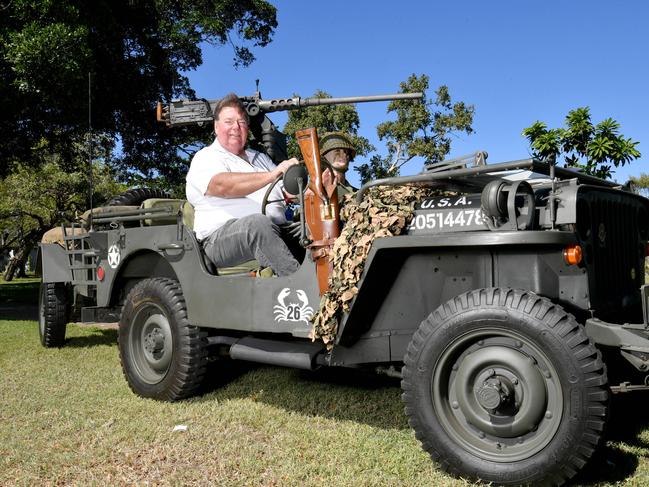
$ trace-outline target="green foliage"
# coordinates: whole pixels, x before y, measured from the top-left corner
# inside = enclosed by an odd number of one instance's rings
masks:
[[[329,106],[318,106],[289,111],[287,122],[282,130],[287,136],[287,147],[289,157],[302,157],[294,133],[299,130],[313,127],[317,128],[320,138],[325,132],[338,131],[350,134],[357,151],[357,156],[364,156],[375,149],[367,139],[357,134],[360,123],[358,114],[354,105],[333,105]],[[332,98],[326,91],[317,90],[312,96],[319,98]]]
[[[631,176],[629,179],[628,184],[632,190],[636,193],[644,196],[649,198],[649,174],[641,173],[638,177]]]
[[[81,135],[88,128],[88,74],[92,80],[92,124],[95,132],[121,139],[123,153],[118,162],[123,174],[129,174],[135,169],[144,177],[158,174],[172,180],[182,176],[187,169],[177,147],[202,139],[204,135],[198,127],[170,131],[155,121],[154,104],[159,100],[195,96],[182,72],[194,69],[202,63],[201,43],[233,46],[235,66],[246,66],[254,60],[250,47],[268,45],[277,25],[275,7],[263,0],[181,0],[97,0],[93,2],[17,0],[0,5],[0,98],[4,115],[0,119],[0,161],[16,161],[34,166],[40,163],[38,147],[42,140],[47,141],[53,153],[57,153],[65,166],[75,156],[68,143],[70,139]],[[7,165],[0,168],[0,177],[7,174]]]
[[[451,149],[451,135],[458,132],[472,133],[474,107],[463,102],[452,102],[448,88],[442,84],[436,91],[435,101],[429,101],[425,94],[423,102],[408,100],[394,100],[388,106],[388,113],[396,113],[397,120],[384,122],[377,127],[377,133],[380,139],[386,141],[388,153],[385,157],[375,156],[367,163],[356,167],[363,183],[371,179],[398,175],[401,166],[415,157],[423,157],[429,163],[441,162]],[[425,75],[418,76],[413,73],[405,82],[400,83],[400,92],[426,92],[429,87],[429,77]]]
[[[88,191],[90,174],[85,170],[83,162],[88,156],[87,144],[82,139],[71,144],[71,150],[76,152],[75,169],[68,168],[57,154],[48,153],[46,143],[41,145],[41,163],[36,167],[18,163],[13,164],[9,175],[0,181],[0,228],[6,234],[5,247],[29,248],[37,242],[47,230],[66,221],[74,221],[77,215],[89,208],[90,195]],[[124,187],[116,182],[114,176],[104,161],[109,157],[110,151],[103,141],[97,139],[93,147],[93,205],[98,206],[114,195],[122,192]]]
[[[367,163],[360,164],[353,169],[359,173],[361,184],[363,184],[371,180],[380,179],[398,175],[400,170],[397,168],[393,168],[389,157],[384,157],[378,154],[374,154]]]
[[[555,158],[564,157],[565,166],[579,168],[587,174],[602,178],[612,178],[612,168],[622,166],[640,157],[640,152],[635,148],[639,143],[620,135],[620,124],[611,118],[606,119],[596,125],[592,123],[589,107],[582,107],[570,111],[565,120],[566,128],[548,129],[545,123],[537,121],[523,131],[523,135],[528,139],[534,158]]]

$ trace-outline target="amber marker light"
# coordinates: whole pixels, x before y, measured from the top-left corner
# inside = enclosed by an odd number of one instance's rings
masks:
[[[583,254],[582,249],[580,245],[572,245],[565,248],[563,254],[566,264],[571,265],[578,265],[582,260]]]
[[[105,276],[105,272],[103,268],[104,267],[98,266],[97,271],[97,277],[99,281],[103,281],[103,280]]]

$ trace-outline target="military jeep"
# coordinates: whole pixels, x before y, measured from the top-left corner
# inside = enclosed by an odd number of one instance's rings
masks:
[[[372,188],[416,185],[447,190],[450,195],[427,197],[416,203],[412,217],[401,235],[374,240],[348,312],[341,314],[335,340],[330,344],[312,340],[312,319],[319,309],[328,260],[313,248],[315,239],[302,238],[306,250],[298,272],[286,277],[262,277],[253,264],[217,270],[206,258],[192,230],[192,208],[186,201],[152,197],[94,212],[85,227],[67,226],[61,230],[61,242],[40,245],[43,279],[39,309],[40,338],[45,347],[63,346],[70,309],[77,307],[83,322],[119,321],[119,354],[129,387],[139,396],[172,401],[194,396],[206,378],[207,363],[217,357],[223,369],[235,359],[310,370],[325,367],[368,368],[401,377],[406,416],[422,446],[441,467],[452,474],[500,484],[562,484],[585,465],[601,441],[607,420],[610,394],[648,388],[649,344],[647,287],[644,283],[644,265],[649,237],[649,201],[608,182],[533,159],[486,165],[482,156],[470,161],[450,161],[428,167],[419,175],[376,180],[363,186],[355,196],[360,202]],[[318,160],[303,152],[308,172],[290,171],[284,183],[302,188],[315,183]],[[327,213],[303,208],[304,228],[312,230]]]

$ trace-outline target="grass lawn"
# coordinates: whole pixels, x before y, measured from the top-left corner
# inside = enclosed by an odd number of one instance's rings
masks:
[[[69,324],[65,348],[45,349],[40,346],[36,321],[8,319],[0,315],[0,485],[120,485],[124,484],[314,486],[410,485],[461,486],[469,483],[441,474],[423,451],[405,421],[398,380],[341,370],[313,374],[282,368],[228,365],[228,370],[215,370],[221,380],[199,397],[177,403],[164,403],[138,398],[129,390],[120,368],[115,330]],[[615,400],[608,441],[591,466],[577,479],[576,485],[649,485],[649,394],[635,393]],[[36,301],[37,282],[19,280],[0,285],[0,304],[10,299],[25,303]],[[186,425],[186,431],[173,431],[176,425]]]

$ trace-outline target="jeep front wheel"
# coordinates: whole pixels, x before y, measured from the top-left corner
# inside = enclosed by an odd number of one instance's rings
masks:
[[[153,278],[141,281],[128,294],[121,315],[118,339],[120,357],[123,371],[131,389],[140,396],[162,400],[172,401],[182,399],[192,395],[198,390],[204,376],[207,362],[206,345],[206,334],[190,324],[187,318],[185,301],[179,283],[173,279],[163,278]]]
[[[572,316],[550,301],[529,292],[492,287],[465,293],[441,305],[420,326],[413,337],[404,360],[402,387],[406,413],[417,437],[433,459],[445,470],[453,474],[499,484],[560,484],[571,477],[586,463],[601,439],[606,421],[608,396],[606,371],[600,354]]]

